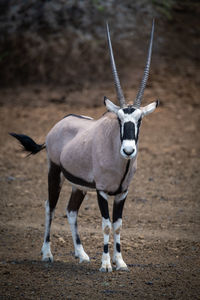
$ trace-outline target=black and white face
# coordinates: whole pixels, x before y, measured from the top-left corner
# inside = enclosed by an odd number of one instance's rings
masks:
[[[127,159],[131,159],[137,155],[137,145],[139,134],[139,130],[142,118],[142,113],[140,109],[136,109],[131,106],[128,107],[119,109],[117,113],[120,125],[121,146],[120,152],[123,157]]]
[[[105,104],[108,110],[115,113],[119,119],[120,127],[121,144],[120,153],[124,159],[131,159],[135,157],[136,157],[138,149],[138,143],[139,131],[142,119],[145,115],[152,113],[158,105],[158,101],[152,103],[144,107],[136,108],[133,107],[133,105],[128,106],[124,108],[121,108],[112,103],[109,99],[105,99]]]

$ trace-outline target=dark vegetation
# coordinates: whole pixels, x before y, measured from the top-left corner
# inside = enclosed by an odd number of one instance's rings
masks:
[[[10,1],[2,0],[0,4],[0,85],[5,86],[12,84],[36,84],[40,83],[65,86],[68,91],[72,89],[80,89],[91,83],[104,82],[111,79],[109,61],[105,37],[105,21],[109,20],[113,42],[116,55],[116,59],[125,82],[130,85],[127,69],[133,70],[133,77],[137,76],[137,70],[143,67],[152,18],[156,18],[156,31],[155,36],[153,73],[160,72],[159,65],[167,66],[167,72],[184,72],[195,73],[190,63],[199,64],[199,57],[198,48],[200,39],[198,31],[200,7],[198,1],[162,0],[163,1],[151,0],[133,1],[129,0],[121,1],[90,0],[82,1],[72,1],[52,0],[48,1],[38,0],[22,1],[18,0]]]

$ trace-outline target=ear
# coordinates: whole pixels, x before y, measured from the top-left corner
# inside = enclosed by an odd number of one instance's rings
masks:
[[[108,98],[104,97],[104,103],[108,111],[113,112],[116,114],[117,114],[117,113],[120,108],[120,107],[111,102]]]
[[[151,113],[156,109],[159,104],[159,101],[158,100],[144,107],[140,108],[142,111],[142,115],[145,116]]]

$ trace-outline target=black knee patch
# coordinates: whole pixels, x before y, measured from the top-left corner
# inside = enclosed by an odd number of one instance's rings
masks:
[[[45,240],[46,243],[49,243],[50,241],[50,234],[48,234]]]
[[[116,243],[116,248],[117,252],[121,252],[120,244],[118,243]]]
[[[104,247],[104,253],[108,253],[108,244],[105,244]]]
[[[79,235],[77,235],[76,238],[76,243],[80,245],[81,243]]]

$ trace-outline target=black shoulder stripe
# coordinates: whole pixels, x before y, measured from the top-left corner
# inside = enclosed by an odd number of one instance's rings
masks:
[[[68,117],[71,116],[72,116],[82,119],[92,120],[92,118],[85,116],[73,114],[70,114],[66,115],[63,119]]]
[[[119,194],[123,192],[126,192],[122,190],[122,186],[127,174],[129,170],[130,162],[130,160],[128,160],[126,167],[125,173],[124,174],[121,180],[120,184],[118,188],[115,192],[107,192],[107,194],[111,196]]]

